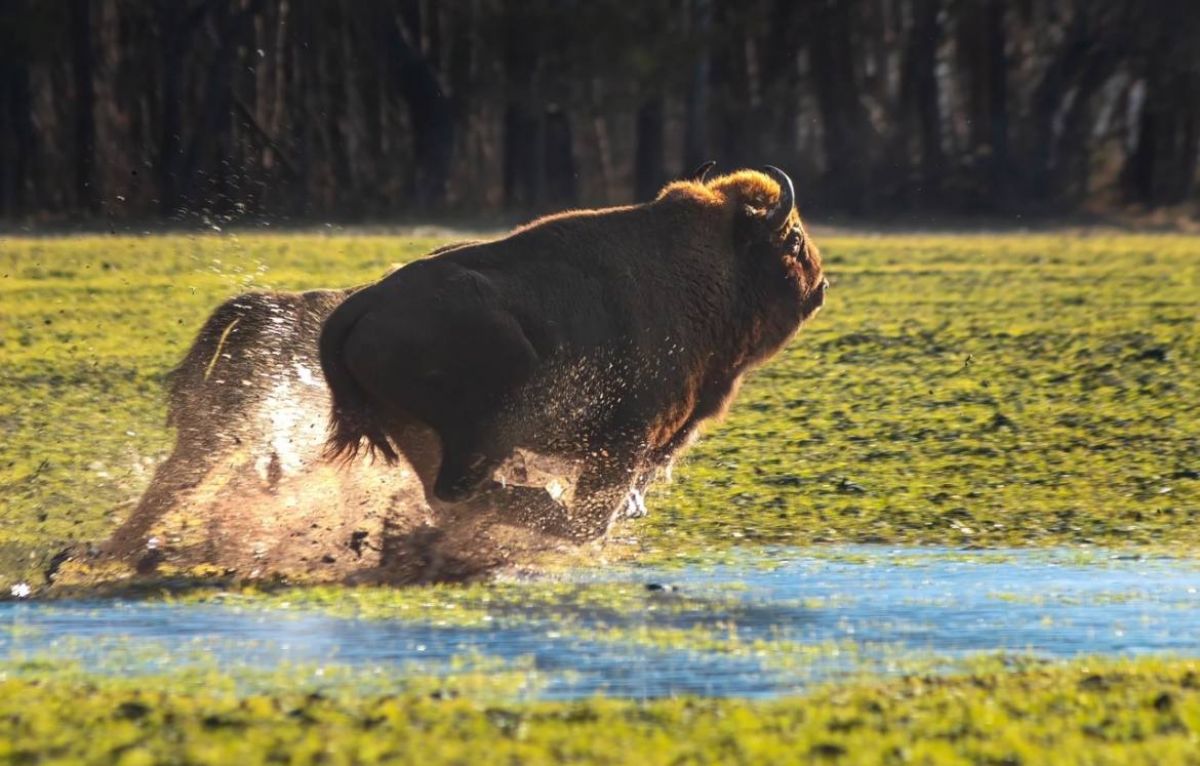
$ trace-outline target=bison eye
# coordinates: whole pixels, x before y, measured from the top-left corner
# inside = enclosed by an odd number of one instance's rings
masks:
[[[793,256],[799,260],[803,261],[807,261],[807,251],[805,245],[805,238],[803,230],[797,224],[789,230],[786,242]]]

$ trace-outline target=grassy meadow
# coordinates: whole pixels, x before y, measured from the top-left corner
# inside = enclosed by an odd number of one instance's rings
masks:
[[[637,538],[642,557],[665,558],[737,544],[856,542],[998,545],[1096,544],[1194,549],[1200,534],[1200,237],[1097,235],[837,236],[820,240],[833,286],[827,306],[780,357],[752,375],[727,420],[714,426],[678,466],[673,484],[652,491],[650,517],[619,532]],[[131,507],[172,439],[164,424],[163,374],[182,356],[208,312],[224,298],[248,289],[303,289],[360,283],[445,241],[436,237],[257,235],[41,238],[0,240],[0,443],[0,571],[27,570],[69,541],[101,540]]]
[[[651,491],[649,518],[620,525],[612,556],[656,563],[720,557],[735,546],[873,543],[966,546],[1078,546],[1165,551],[1190,558],[1200,545],[1200,237],[1106,234],[827,236],[819,239],[833,286],[827,306],[780,357],[751,376],[733,410],[678,463],[673,482]],[[897,678],[864,678],[773,701],[688,699],[649,701],[514,702],[467,680],[408,680],[386,694],[344,685],[314,695],[279,681],[251,693],[238,686],[235,668],[200,679],[103,676],[43,659],[0,663],[0,763],[65,762],[110,763],[564,763],[586,758],[599,763],[1200,763],[1200,665],[1193,659],[1088,660],[1059,664],[993,661],[949,676],[916,672]],[[19,580],[36,581],[51,556],[69,542],[100,541],[127,514],[172,443],[165,417],[164,375],[183,354],[208,313],[223,299],[249,289],[295,290],[360,283],[447,240],[443,236],[227,235],[0,239],[0,598]],[[553,605],[580,592],[547,582],[397,590],[324,588],[238,596],[263,608],[298,603],[369,617],[376,613],[485,626],[492,616],[479,605]],[[600,587],[587,597],[616,612],[646,609],[645,594]],[[640,638],[647,645],[718,640],[694,632]]]
[[[24,671],[0,678],[0,763],[81,763],[134,765],[174,763],[225,765],[230,763],[484,765],[591,763],[663,765],[744,764],[1077,764],[1195,764],[1200,726],[1200,662],[1192,660],[1082,661],[1060,666],[1015,665],[994,659],[980,661],[974,671],[950,676],[912,676],[820,688],[803,696],[773,701],[674,699],[643,702],[597,699],[570,702],[514,703],[492,698],[471,676],[397,694],[362,693],[349,687],[312,693],[283,690],[240,694],[230,676],[213,673],[182,687],[174,677],[127,680],[61,673],[46,679]]]

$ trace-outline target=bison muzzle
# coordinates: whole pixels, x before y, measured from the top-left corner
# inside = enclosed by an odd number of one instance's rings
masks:
[[[433,430],[441,458],[421,477],[429,497],[452,503],[490,493],[512,498],[525,517],[544,530],[579,542],[603,535],[632,492],[637,492],[692,439],[700,423],[725,411],[746,372],[778,352],[824,301],[826,288],[820,257],[795,210],[793,183],[781,170],[770,167],[704,180],[707,168],[692,180],[671,183],[650,203],[609,209],[573,211],[541,218],[498,240],[455,248],[407,265],[349,297],[323,324],[319,356],[332,396],[330,454],[350,457],[363,446],[390,461],[404,451],[415,426]],[[517,449],[566,460],[581,466],[572,496],[559,500],[542,491],[535,504],[499,479],[497,471]]]

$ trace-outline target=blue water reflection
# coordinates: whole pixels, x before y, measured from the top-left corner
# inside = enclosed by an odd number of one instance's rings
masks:
[[[580,582],[669,583],[677,588],[652,598],[701,600],[698,608],[627,614],[577,612],[572,629],[564,630],[552,611],[486,628],[438,626],[405,621],[348,619],[297,609],[267,611],[214,604],[186,605],[143,602],[0,602],[0,659],[41,658],[80,660],[86,667],[114,673],[156,672],[195,662],[263,669],[286,664],[332,664],[373,669],[385,675],[445,669],[452,658],[473,655],[519,663],[541,678],[536,695],[561,699],[601,693],[638,698],[679,694],[769,696],[792,692],[813,681],[867,667],[875,671],[902,668],[906,657],[929,656],[952,658],[1002,650],[1056,658],[1087,654],[1200,654],[1200,570],[1194,562],[1172,559],[1131,559],[1066,551],[960,551],[858,547],[816,552],[787,549],[741,553],[729,564],[666,571],[638,568],[578,573]],[[658,648],[619,631],[602,640],[586,628],[688,627],[697,623],[733,625],[743,648],[760,638],[778,647],[764,652]],[[808,644],[824,648],[806,653]]]

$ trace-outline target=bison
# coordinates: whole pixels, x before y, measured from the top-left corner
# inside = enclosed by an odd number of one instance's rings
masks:
[[[232,452],[245,452],[252,472],[260,476],[265,487],[274,487],[285,473],[296,471],[302,463],[320,457],[321,431],[308,438],[308,409],[329,407],[315,351],[322,321],[352,290],[316,290],[300,293],[247,293],[228,300],[211,313],[183,360],[168,375],[168,424],[177,428],[176,444],[170,456],[160,465],[133,513],[105,545],[106,551],[122,556],[147,554],[147,534],[166,514],[184,507],[205,482],[214,483],[214,473],[229,463]],[[158,560],[163,552],[154,548],[147,560]]]
[[[435,433],[441,458],[420,474],[429,499],[455,503],[487,494],[507,499],[541,529],[577,542],[600,538],[629,499],[694,436],[700,423],[725,412],[746,372],[778,352],[824,303],[827,287],[818,250],[807,235],[794,204],[794,185],[784,172],[769,166],[705,180],[707,166],[694,179],[670,183],[649,203],[608,209],[571,211],[541,218],[497,240],[457,247],[407,265],[353,294],[331,313],[320,331],[319,358],[332,397],[329,455],[350,458],[362,448],[395,462],[421,429]],[[516,450],[560,458],[581,466],[572,496],[557,499],[507,484],[498,471]]]
[[[150,533],[171,513],[180,513],[212,534],[219,526],[230,540],[247,536],[257,523],[277,523],[295,551],[309,545],[317,558],[336,547],[295,532],[311,525],[317,536],[337,528],[348,541],[367,515],[386,512],[387,496],[403,493],[404,479],[394,473],[385,481],[365,467],[332,480],[322,465],[325,417],[330,401],[317,358],[318,339],[323,321],[355,288],[296,292],[252,292],[228,299],[210,314],[184,358],[168,375],[168,424],[177,429],[174,451],[158,468],[132,514],[103,546],[103,551],[151,566],[168,554],[166,545],[146,548]],[[230,564],[239,558],[237,550],[201,551],[210,563]],[[282,544],[267,534],[256,542],[274,551]]]

